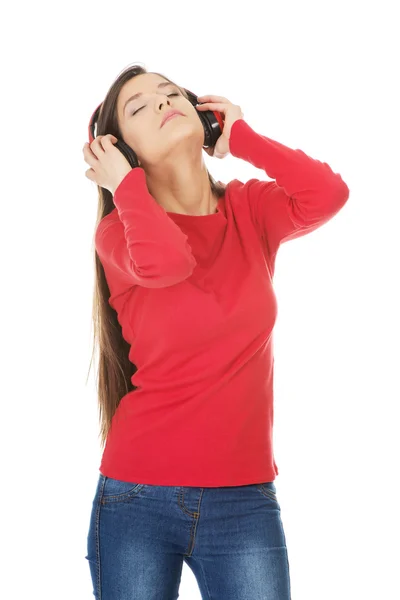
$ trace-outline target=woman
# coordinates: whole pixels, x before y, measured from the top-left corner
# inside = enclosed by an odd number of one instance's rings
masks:
[[[96,285],[94,320],[100,348],[98,392],[103,453],[88,534],[88,556],[95,597],[103,600],[178,599],[183,560],[192,569],[204,599],[290,600],[289,561],[274,480],[278,472],[272,448],[273,418],[273,363],[272,333],[278,310],[272,283],[276,256],[280,244],[313,231],[333,217],[347,201],[350,191],[339,174],[323,163],[255,132],[245,121],[240,107],[220,96],[198,96],[199,105],[192,104],[185,90],[161,74],[134,65],[119,75],[108,92],[100,111],[95,141],[85,145],[86,176],[99,186],[98,220],[95,235]],[[263,170],[272,180],[231,181],[225,186],[214,181],[204,163],[205,130],[200,115],[203,110],[222,115],[222,131],[213,147],[205,148],[210,155],[222,158],[229,152]],[[114,143],[121,139],[136,153],[137,165],[133,167]]]

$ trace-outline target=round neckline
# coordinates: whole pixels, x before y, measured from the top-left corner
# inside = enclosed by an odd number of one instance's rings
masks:
[[[207,214],[205,215],[192,215],[181,213],[177,213],[173,212],[165,211],[168,215],[173,217],[174,218],[181,218],[189,220],[194,219],[209,219],[217,216],[221,214],[222,214],[221,209],[221,204],[225,197],[225,194],[218,199],[217,207],[216,208],[216,212]]]

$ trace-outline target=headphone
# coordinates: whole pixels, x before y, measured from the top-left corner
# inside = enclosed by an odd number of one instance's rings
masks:
[[[204,142],[203,147],[208,148],[214,146],[222,133],[224,126],[224,115],[217,111],[196,111],[203,125],[204,131]],[[118,139],[114,146],[118,148],[127,160],[131,167],[134,168],[139,166],[138,157],[131,147],[122,140]],[[96,136],[95,131],[95,124],[97,123],[102,103],[96,109],[92,115],[89,125],[89,142],[93,142]],[[183,88],[187,94],[189,100],[194,107],[199,104],[197,97],[195,94],[185,88]]]

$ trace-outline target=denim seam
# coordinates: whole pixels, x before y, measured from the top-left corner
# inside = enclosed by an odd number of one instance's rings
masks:
[[[198,522],[198,518],[194,517],[192,519],[192,523],[190,532],[190,536],[188,548],[187,552],[185,554],[186,557],[190,557],[192,555],[194,547],[195,541],[195,535]]]
[[[178,503],[182,511],[193,519],[190,532],[190,538],[187,552],[185,554],[186,557],[190,557],[193,552],[195,541],[195,534],[198,522],[200,515],[200,507],[201,501],[204,491],[201,487],[201,489],[198,504],[198,511],[193,513],[187,510],[184,504],[184,488],[182,485],[179,490]]]
[[[259,491],[264,495],[268,497],[273,500],[277,501],[277,497],[275,493],[267,488],[264,487],[262,483],[258,487]]]
[[[96,509],[95,529],[96,551],[96,568],[97,590],[98,600],[101,600],[101,576],[100,553],[100,539],[99,528],[101,503],[103,494],[104,487],[106,479],[104,478],[102,485],[100,489],[99,498]]]
[[[187,509],[184,504],[184,495],[183,486],[181,486],[179,490],[178,502],[180,507],[184,513],[191,517],[199,518],[200,514],[199,512],[192,512]],[[203,492],[202,490],[199,501],[199,507],[200,505],[201,499]]]
[[[136,484],[130,491],[119,494],[103,496],[101,500],[102,504],[112,503],[124,501],[135,497],[145,486],[145,484]]]

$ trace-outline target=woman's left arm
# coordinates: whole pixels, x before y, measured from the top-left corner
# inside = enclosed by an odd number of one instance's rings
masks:
[[[240,107],[232,104],[225,98],[212,96],[200,98],[216,100],[202,104],[210,110],[217,110],[225,114],[225,125],[223,135],[218,139],[216,149],[220,141],[219,153],[213,155],[224,157],[229,150],[233,156],[246,160],[257,168],[262,169],[274,181],[265,181],[253,179],[244,184],[244,193],[248,199],[254,220],[261,229],[262,234],[267,238],[271,254],[275,254],[281,242],[300,237],[316,229],[329,220],[345,205],[351,192],[339,173],[334,173],[328,164],[312,158],[299,149],[293,149],[258,133],[253,130],[244,119]]]

